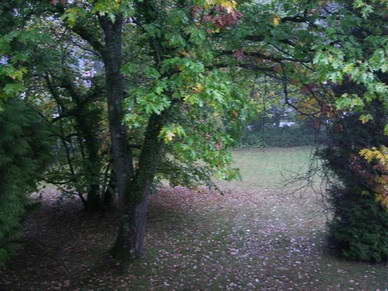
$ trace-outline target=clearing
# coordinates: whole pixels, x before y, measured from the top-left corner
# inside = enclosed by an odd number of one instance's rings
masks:
[[[207,290],[388,290],[388,265],[357,263],[340,260],[328,254],[325,245],[325,224],[327,214],[319,200],[319,195],[309,190],[295,192],[289,187],[284,187],[282,183],[290,174],[305,170],[309,164],[310,147],[285,149],[255,149],[235,151],[236,166],[240,167],[243,180],[229,183],[222,183],[221,187],[226,191],[224,196],[201,189],[193,191],[180,187],[163,189],[151,199],[146,242],[147,255],[144,259],[131,265],[127,272],[121,272],[120,266],[113,263],[106,254],[115,237],[115,217],[109,213],[104,216],[87,216],[82,212],[78,201],[72,200],[57,201],[55,191],[48,189],[43,195],[40,207],[27,220],[23,247],[7,269],[0,269],[0,290]]]

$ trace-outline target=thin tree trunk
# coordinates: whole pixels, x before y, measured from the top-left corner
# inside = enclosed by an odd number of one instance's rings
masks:
[[[109,210],[113,208],[114,201],[115,185],[115,178],[113,170],[111,170],[111,171],[108,184],[105,191],[103,195],[103,206],[105,210]]]
[[[100,179],[101,171],[101,158],[99,154],[100,141],[98,137],[98,126],[95,124],[91,124],[91,122],[98,123],[98,119],[88,118],[88,116],[93,112],[88,112],[87,105],[83,105],[79,104],[79,110],[80,114],[76,115],[76,120],[78,128],[86,148],[85,175],[88,185],[86,203],[86,210],[90,212],[102,211]]]
[[[91,212],[97,212],[102,210],[100,191],[100,186],[97,184],[90,184],[89,187],[86,200],[86,211]]]

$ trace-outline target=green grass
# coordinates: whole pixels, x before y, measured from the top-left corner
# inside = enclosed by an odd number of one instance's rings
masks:
[[[233,155],[234,165],[240,169],[242,180],[238,185],[242,187],[260,187],[277,188],[282,187],[286,180],[297,174],[305,172],[308,168],[309,163],[313,150],[311,147],[294,147],[292,148],[269,148],[259,149],[241,150],[235,151]]]

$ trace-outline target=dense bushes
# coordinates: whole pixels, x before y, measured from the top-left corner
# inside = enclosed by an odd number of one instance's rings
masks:
[[[329,141],[326,147],[318,152],[318,156],[322,159],[324,168],[328,170],[333,176],[327,198],[333,209],[333,218],[329,224],[329,238],[331,243],[343,257],[357,260],[378,262],[388,260],[388,209],[381,200],[381,196],[386,197],[386,185],[381,185],[385,180],[380,179],[386,175],[386,165],[382,164],[371,155],[369,161],[360,154],[366,149],[377,149],[386,144],[387,138],[384,134],[384,127],[386,123],[385,109],[383,104],[375,102],[368,109],[373,119],[364,124],[359,119],[359,114],[348,114],[334,122],[330,128]],[[385,160],[384,154],[379,153],[381,158]]]
[[[21,226],[20,223],[25,211],[27,200],[26,194],[34,191],[36,185],[49,161],[50,145],[48,136],[48,131],[44,124],[37,114],[22,101],[18,100],[8,100],[0,102],[0,191],[0,263],[4,262],[12,252],[13,246],[12,242],[17,238]]]
[[[330,192],[330,202],[335,208],[334,218],[329,224],[330,240],[343,256],[350,259],[357,260],[379,262],[388,260],[388,212],[369,194],[360,194],[360,189],[332,188]]]

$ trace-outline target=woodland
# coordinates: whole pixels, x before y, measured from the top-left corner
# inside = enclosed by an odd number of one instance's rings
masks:
[[[345,265],[365,270],[375,265],[380,277],[371,283],[366,272],[360,282],[349,277],[350,290],[374,290],[388,288],[388,201],[388,2],[384,0],[164,0],[9,0],[0,3],[0,290],[19,290],[163,290],[345,290],[343,283],[312,280],[308,262],[302,259],[326,251],[343,266],[335,268],[335,274],[340,276]],[[288,152],[308,164],[303,173],[293,179],[294,184],[313,185],[318,179],[321,186],[319,198],[311,194],[302,199],[273,190],[280,180],[279,171],[271,172],[265,161],[274,164],[284,159],[288,167],[298,165],[299,160],[289,159]],[[301,237],[316,230],[321,242],[317,247],[310,240],[298,241],[306,252],[314,245],[312,253],[285,252],[295,242],[291,238],[285,246],[280,229],[288,229]],[[186,255],[195,255],[200,265],[182,267],[182,282],[172,275]],[[326,221],[310,218],[317,200],[325,204]],[[215,268],[222,279],[205,287],[203,275]],[[265,269],[266,261],[261,252],[269,241],[272,248],[270,264],[276,271]],[[277,277],[252,279],[255,273],[284,272]],[[257,269],[254,273],[232,274],[229,269]],[[259,224],[273,227],[266,233],[254,232]],[[298,146],[309,152],[308,157],[295,148],[284,151],[283,146]],[[290,224],[299,214],[310,222]],[[212,249],[226,251],[217,255],[220,264],[215,264]],[[278,261],[290,255],[293,266]],[[264,238],[272,233],[280,236],[266,242]],[[280,141],[276,139],[278,132],[289,134]],[[241,260],[257,258],[256,266]],[[287,227],[274,223],[279,219],[288,223]],[[266,185],[254,184],[267,176]],[[159,270],[167,277],[158,281]],[[266,210],[278,208],[280,215]],[[256,172],[245,174],[248,166]],[[243,247],[253,253],[241,254]],[[244,235],[235,229],[244,226]]]

